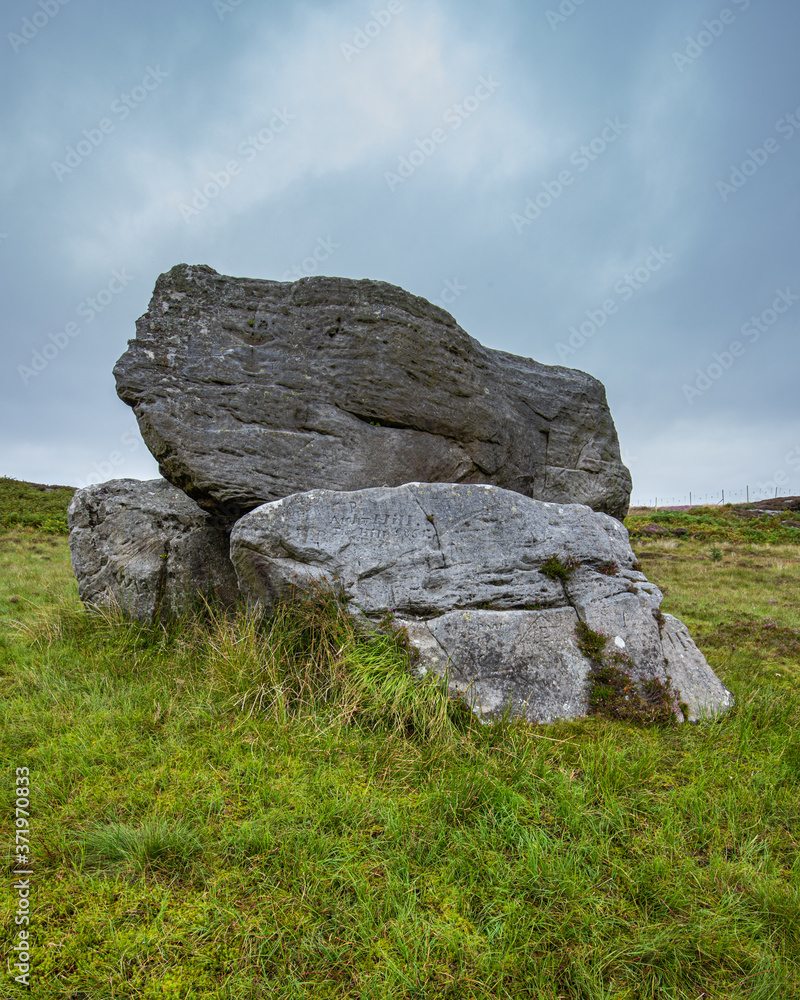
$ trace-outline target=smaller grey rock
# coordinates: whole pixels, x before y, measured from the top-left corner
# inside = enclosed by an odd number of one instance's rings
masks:
[[[70,552],[81,599],[86,604],[117,604],[135,619],[151,621],[179,613],[196,604],[200,594],[232,606],[240,597],[235,573],[229,557],[229,524],[203,511],[192,499],[164,480],[140,481],[122,478],[76,491],[68,510]]]
[[[591,630],[608,636],[610,641],[617,650],[629,657],[635,666],[636,676],[664,679],[664,659],[657,620],[653,614],[660,604],[661,592],[655,587],[653,595],[646,593],[643,588],[632,585],[630,590],[603,593],[596,583],[590,592],[594,594],[592,600],[586,600],[585,592],[578,597],[574,596],[578,588],[569,581],[566,589],[581,619]],[[656,593],[659,601],[653,604]]]

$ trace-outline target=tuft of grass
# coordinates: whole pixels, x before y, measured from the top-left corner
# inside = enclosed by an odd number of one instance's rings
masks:
[[[671,725],[676,723],[676,716],[668,678],[664,683],[656,678],[635,680],[619,667],[612,664],[599,664],[591,670],[591,688],[589,696],[589,714],[608,719],[615,719],[645,725]]]
[[[620,567],[615,561],[606,561],[599,564],[596,568],[599,573],[610,576],[618,576]]]
[[[410,669],[417,654],[409,648],[407,635],[384,620],[378,629],[353,616],[333,591],[321,591],[311,600],[288,601],[275,607],[268,616],[259,607],[236,614],[212,613],[211,622],[201,624],[197,642],[207,641],[210,653],[207,669],[209,689],[247,715],[258,713],[280,721],[333,707],[337,722],[401,731],[417,738],[430,739],[455,718],[463,715],[455,701],[447,697],[443,683],[433,675],[419,680]]]
[[[79,854],[81,867],[106,871],[125,867],[136,873],[156,871],[163,875],[178,873],[187,868],[202,851],[201,841],[193,829],[182,820],[169,821],[166,817],[153,817],[138,825],[113,823],[94,826],[82,832],[76,840],[76,848]]]
[[[592,630],[583,621],[579,620],[576,626],[576,636],[578,648],[589,659],[596,662],[601,662],[603,658],[608,639],[607,635]]]
[[[565,561],[561,561],[556,555],[552,555],[543,562],[540,568],[541,572],[546,576],[552,579],[560,579],[564,581],[568,580],[571,576],[572,572],[580,565],[579,561],[569,555]]]

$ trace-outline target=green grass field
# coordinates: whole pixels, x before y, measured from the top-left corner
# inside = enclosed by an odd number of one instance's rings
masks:
[[[11,961],[16,936],[13,840],[15,768],[30,768],[32,963],[30,993],[1,969],[0,996],[7,998],[498,998],[786,1000],[800,996],[800,544],[789,524],[756,526],[724,510],[698,510],[686,536],[637,537],[646,523],[687,527],[676,511],[631,518],[635,549],[645,572],[667,594],[663,608],[686,621],[712,666],[738,699],[732,712],[716,723],[649,727],[592,719],[537,728],[513,722],[484,727],[432,684],[411,683],[399,641],[358,636],[336,606],[282,610],[267,622],[249,613],[204,615],[165,626],[147,626],[81,610],[61,522],[68,497],[32,496],[4,480],[0,537],[0,676],[2,736],[2,959]]]

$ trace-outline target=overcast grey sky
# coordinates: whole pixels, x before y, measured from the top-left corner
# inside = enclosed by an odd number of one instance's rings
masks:
[[[800,4],[795,0],[672,0],[668,5],[628,0],[428,0],[312,3],[205,0],[116,4],[94,0],[23,0],[3,8],[0,260],[3,285],[0,475],[67,484],[158,474],[127,407],[117,399],[111,370],[147,306],[157,275],[180,262],[206,264],[225,274],[285,280],[310,272],[386,280],[446,306],[469,334],[488,346],[586,371],[603,381],[634,484],[633,501],[743,489],[800,494],[800,419],[797,387],[800,314],[800,61]]]

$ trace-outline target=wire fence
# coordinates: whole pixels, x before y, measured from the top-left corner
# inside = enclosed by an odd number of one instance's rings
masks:
[[[731,490],[723,489],[718,491],[702,493],[691,492],[687,494],[644,497],[632,501],[631,506],[652,508],[678,506],[719,505],[727,503],[746,503],[779,497],[779,491],[777,487],[773,490],[747,486],[741,489]]]

